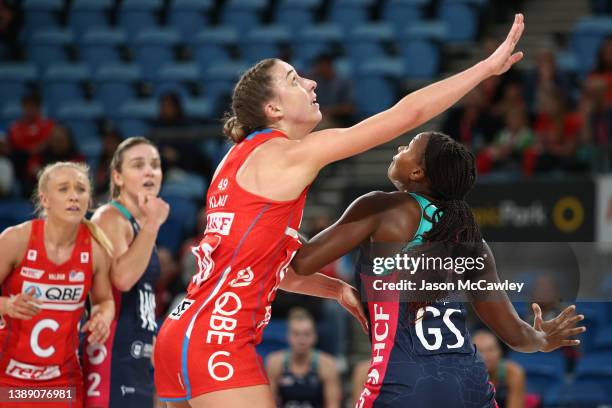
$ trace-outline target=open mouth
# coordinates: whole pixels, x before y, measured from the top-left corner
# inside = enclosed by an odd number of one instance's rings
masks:
[[[316,94],[313,100],[312,99],[311,105],[318,105],[317,100]]]
[[[66,210],[70,212],[80,212],[80,208],[77,206],[71,206],[66,209]]]
[[[151,181],[148,181],[143,184],[143,186],[146,188],[151,188],[155,187],[155,183]]]

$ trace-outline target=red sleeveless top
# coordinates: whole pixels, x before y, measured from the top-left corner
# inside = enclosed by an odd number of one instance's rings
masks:
[[[293,201],[274,201],[246,191],[238,185],[236,174],[250,154],[258,147],[270,139],[287,136],[277,130],[267,129],[252,134],[232,148],[218,173],[213,180],[207,194],[207,226],[199,246],[191,249],[198,262],[198,270],[188,288],[187,298],[199,303],[228,292],[240,293],[240,305],[226,305],[239,319],[235,333],[244,339],[241,335],[252,336],[256,343],[260,341],[261,333],[271,316],[271,302],[292,258],[300,245],[297,232],[300,225],[308,187]]]
[[[83,313],[85,301],[90,290],[93,275],[91,234],[84,224],[80,224],[71,258],[59,266],[47,258],[44,242],[44,219],[31,220],[31,232],[25,257],[1,285],[2,296],[9,296],[27,292],[43,302],[40,313],[29,320],[13,319],[5,315],[0,318],[0,382],[31,385],[39,381],[67,382],[71,384],[82,381],[81,372],[76,353],[79,344],[78,325]]]

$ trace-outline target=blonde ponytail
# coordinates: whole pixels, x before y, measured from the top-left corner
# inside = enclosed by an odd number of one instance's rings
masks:
[[[93,237],[103,248],[108,255],[112,258],[114,250],[112,242],[110,240],[101,228],[97,225],[90,221],[85,219],[83,222],[90,232]]]

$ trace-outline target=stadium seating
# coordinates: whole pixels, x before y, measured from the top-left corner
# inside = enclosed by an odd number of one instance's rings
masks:
[[[439,8],[439,18],[446,26],[448,30],[446,40],[451,43],[458,43],[467,42],[475,40],[479,25],[479,9],[478,4],[464,0],[441,0]]]
[[[580,19],[575,28],[571,40],[571,48],[576,55],[579,63],[579,72],[584,75],[590,71],[594,66],[597,53],[605,37],[612,34],[612,16],[601,16],[596,17],[585,17]]]
[[[328,20],[341,26],[345,29],[348,29],[358,24],[366,23],[369,19],[370,9],[375,2],[372,0],[334,0],[332,3]]]
[[[371,23],[367,24],[358,25],[353,29],[348,32],[345,42],[345,49],[352,60],[356,62],[361,62],[366,55],[369,58],[377,58],[386,56],[385,45],[395,40],[395,28],[389,23]]]
[[[201,73],[199,67],[196,63],[165,63],[158,71],[155,77],[155,94],[158,96],[167,92],[174,92],[186,96],[190,94],[191,90],[201,77]]]
[[[69,26],[78,36],[85,32],[85,31],[94,27],[105,27],[109,25],[109,17],[113,4],[113,0],[74,0],[69,12]]]
[[[25,27],[23,32],[26,38],[35,30],[43,28],[53,28],[59,26],[59,15],[63,6],[63,0],[25,0],[23,5],[24,13],[24,23]]]
[[[441,57],[440,44],[447,37],[447,31],[446,27],[443,23],[435,22],[429,23],[420,23],[407,27],[400,35],[399,48],[405,63],[406,75],[411,78],[422,78],[426,79],[431,78],[439,73]]]
[[[23,200],[4,200],[0,200],[0,231],[10,226],[18,224],[34,217],[34,210],[33,206],[29,201]]]
[[[404,70],[404,64],[400,59],[394,58],[379,58],[366,61],[357,68],[357,77],[355,78],[356,88],[356,98],[359,115],[363,117],[370,116],[390,107],[395,103],[397,98],[393,81],[403,76]]]
[[[261,14],[267,5],[267,0],[228,0],[222,12],[222,16],[221,20],[223,24],[239,27],[243,30],[247,31],[259,25],[261,20]]]
[[[276,9],[275,18],[276,23],[290,27],[302,27],[314,23],[315,17],[315,11],[321,4],[321,0],[282,0]]]
[[[215,64],[231,60],[230,49],[238,43],[238,32],[236,28],[228,26],[218,26],[216,27],[203,30],[195,37],[192,46],[194,58],[201,70],[205,70]]]
[[[119,11],[119,23],[127,32],[131,39],[139,32],[145,29],[154,29],[158,24],[158,13],[162,6],[162,0],[124,0],[121,4]]]
[[[2,103],[13,102],[19,101],[28,91],[28,84],[37,79],[38,70],[35,65],[20,63],[4,63],[0,65],[0,95],[2,95]]]
[[[103,27],[98,27],[87,30],[84,34],[79,48],[80,59],[84,62],[88,63],[91,68],[95,69],[101,64],[118,63],[122,60],[121,56],[120,47],[127,43],[127,35],[124,29],[116,28],[112,29]]]
[[[424,17],[423,9],[429,2],[429,0],[388,0],[383,4],[382,15],[382,19],[387,22],[393,24],[396,30],[400,31],[413,24],[422,21]]]
[[[522,366],[525,371],[527,379],[527,388],[529,392],[538,394],[543,396],[556,385],[562,383],[564,379],[565,367],[565,359],[563,355],[559,350],[551,353],[545,353],[527,354],[515,352],[511,352],[508,356],[508,358]]]
[[[180,42],[180,37],[177,32],[172,29],[145,29],[137,34],[135,41],[135,53],[136,59],[141,66],[144,78],[148,80],[154,80],[160,66],[167,62],[174,61],[174,47]]]
[[[179,196],[162,194],[162,198],[170,205],[170,212],[167,221],[161,227],[158,236],[157,243],[160,247],[164,247],[168,249],[175,255],[177,254],[183,239],[191,230],[196,225],[197,209],[192,199]]]
[[[213,0],[174,0],[170,6],[168,20],[168,25],[178,32],[182,37],[183,41],[188,41],[188,39],[203,29],[208,25],[208,15],[214,5]]]
[[[68,102],[61,105],[56,116],[71,129],[74,136],[74,139],[79,151],[85,156],[88,163],[94,168],[97,162],[102,146],[99,134],[99,121],[104,118],[105,112],[101,104],[94,102],[87,103],[79,102]]]
[[[227,95],[231,95],[235,84],[240,75],[246,71],[250,66],[244,61],[229,61],[214,64],[204,72],[203,80],[204,94],[209,98],[216,101],[219,98]]]
[[[289,44],[291,36],[289,29],[283,25],[268,25],[268,26],[256,28],[247,33],[241,44],[241,57],[248,63],[254,63],[262,59],[267,58],[280,57],[282,53],[281,48],[283,44]]]
[[[47,68],[50,64],[54,64],[64,62],[68,60],[68,52],[67,47],[74,43],[74,34],[69,29],[47,28],[35,31],[31,36],[28,42],[27,50],[28,60],[33,62],[41,69]]]
[[[84,99],[83,83],[89,80],[91,76],[89,67],[83,64],[64,64],[61,63],[52,65],[44,72],[43,79],[44,80],[43,93],[45,100],[51,108],[50,114],[56,114],[60,104],[66,101],[80,101]]]
[[[96,97],[104,106],[109,116],[117,116],[122,103],[136,98],[136,94],[135,83],[140,80],[142,76],[140,67],[135,64],[110,64],[103,65],[94,73],[94,88]]]
[[[294,39],[293,47],[294,51],[294,57],[298,60],[307,65],[311,63],[314,58],[323,53],[328,53],[334,50],[335,46],[342,43],[344,36],[342,28],[336,24],[328,23],[316,24],[303,28]]]
[[[116,119],[119,128],[122,134],[126,137],[147,135],[150,128],[150,121],[156,118],[158,114],[158,104],[156,99],[148,99],[146,100],[134,100],[123,103],[120,108]]]
[[[263,359],[270,353],[288,348],[287,338],[288,324],[286,319],[278,319],[272,318],[263,333],[262,342],[257,347],[257,352]]]

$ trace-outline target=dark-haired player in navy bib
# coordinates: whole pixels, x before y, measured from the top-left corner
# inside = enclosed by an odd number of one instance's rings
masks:
[[[483,240],[479,229],[464,198],[471,189],[476,179],[474,156],[462,145],[445,135],[435,132],[418,134],[407,147],[400,147],[389,168],[388,176],[399,191],[390,193],[374,192],[358,198],[337,222],[304,245],[293,260],[292,265],[298,274],[310,274],[355,248],[361,247],[360,272],[357,277],[365,310],[369,317],[372,348],[370,370],[357,407],[409,407],[413,408],[450,407],[483,408],[496,407],[495,394],[483,362],[472,343],[466,325],[466,311],[462,302],[441,290],[429,290],[431,298],[402,302],[403,289],[390,286],[378,293],[383,283],[402,283],[398,277],[416,276],[413,282],[418,286],[436,283],[440,276],[420,270],[414,275],[398,273],[397,267],[384,266],[378,275],[372,266],[379,265],[371,255],[373,246],[401,244],[401,252],[408,253],[435,243],[444,248],[466,244],[478,245],[483,252],[482,267],[479,277],[486,277],[491,281],[498,281],[493,255]],[[576,345],[580,342],[569,338],[585,331],[585,327],[574,327],[584,316],[575,315],[573,306],[568,307],[555,319],[543,322],[539,305],[533,304],[535,319],[533,327],[519,318],[504,291],[479,297],[472,293],[466,293],[479,317],[510,347],[521,352],[552,351],[559,347]],[[471,274],[454,269],[450,273],[469,280]]]
[[[154,392],[152,357],[157,330],[154,289],[161,273],[155,243],[160,226],[166,220],[169,210],[168,205],[157,196],[160,190],[162,175],[159,152],[151,142],[143,138],[128,138],[118,146],[111,163],[111,194],[114,200],[99,208],[91,219],[107,233],[115,248],[111,279],[113,284],[116,313],[108,341],[103,345],[86,344],[84,352],[84,366],[86,389],[86,407],[152,407]]]

